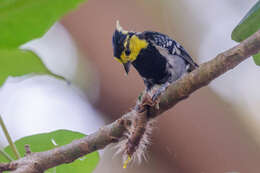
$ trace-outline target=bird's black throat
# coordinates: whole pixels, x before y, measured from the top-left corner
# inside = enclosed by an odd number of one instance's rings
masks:
[[[141,50],[140,54],[138,56],[135,61],[132,62],[133,65],[142,77],[148,80],[152,84],[162,84],[166,82],[170,76],[167,71],[166,68],[167,61],[158,51],[155,47],[150,44],[149,43],[148,48]],[[145,84],[148,85],[146,82],[145,80]],[[153,87],[151,86],[146,86],[149,87]]]

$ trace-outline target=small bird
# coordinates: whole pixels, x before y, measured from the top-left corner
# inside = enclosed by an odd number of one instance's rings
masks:
[[[149,31],[139,32],[125,31],[120,25],[118,20],[116,29],[113,35],[112,41],[113,45],[113,53],[116,60],[123,64],[126,74],[129,72],[131,64],[134,66],[143,79],[145,85],[148,92],[155,86],[159,85],[160,87],[153,93],[152,97],[152,101],[155,101],[166,89],[169,85],[180,78],[186,73],[192,71],[199,66],[193,61],[191,57],[181,45],[177,42],[166,35],[158,32]]]

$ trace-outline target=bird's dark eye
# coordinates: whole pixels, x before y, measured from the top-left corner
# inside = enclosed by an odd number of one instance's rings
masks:
[[[131,51],[128,49],[126,49],[125,53],[128,57],[130,55]]]

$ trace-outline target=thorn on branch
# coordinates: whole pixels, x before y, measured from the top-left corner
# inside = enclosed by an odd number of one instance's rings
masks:
[[[31,154],[32,153],[30,147],[30,146],[31,145],[27,144],[24,146],[25,150],[25,156],[27,156]]]

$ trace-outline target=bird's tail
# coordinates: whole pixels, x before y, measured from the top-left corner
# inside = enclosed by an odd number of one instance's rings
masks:
[[[193,61],[193,62],[188,64],[187,69],[188,72],[190,72],[196,69],[197,68],[199,68],[199,65]]]

